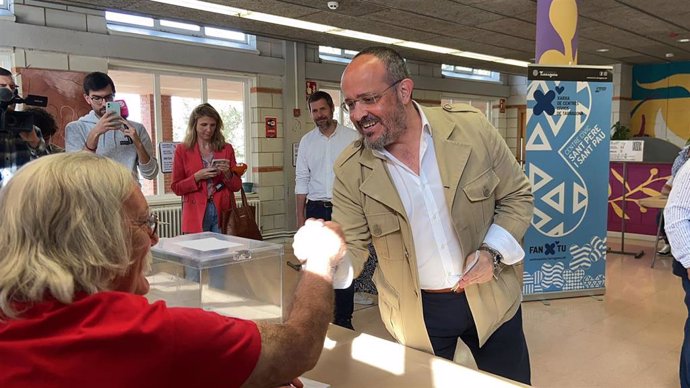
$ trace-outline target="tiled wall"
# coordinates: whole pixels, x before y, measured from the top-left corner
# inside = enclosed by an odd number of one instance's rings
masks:
[[[254,186],[262,203],[261,210],[261,223],[264,233],[279,230],[283,230],[287,227],[285,214],[287,213],[285,179],[284,165],[285,133],[285,121],[283,117],[282,84],[282,77],[259,75],[256,79],[256,84],[250,88],[251,124],[252,159]],[[266,138],[266,117],[272,117],[277,118],[277,136],[273,138]]]

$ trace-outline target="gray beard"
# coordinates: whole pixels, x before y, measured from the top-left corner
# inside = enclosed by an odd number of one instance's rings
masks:
[[[386,129],[384,133],[379,138],[373,142],[364,137],[364,143],[365,147],[371,149],[379,151],[383,150],[387,146],[396,142],[407,129],[405,117],[405,110],[402,104],[398,103],[392,119],[383,121],[382,123]]]

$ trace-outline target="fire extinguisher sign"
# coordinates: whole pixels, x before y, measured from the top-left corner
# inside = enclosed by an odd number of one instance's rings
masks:
[[[265,122],[266,138],[276,138],[277,136],[277,118],[275,117],[265,117]]]

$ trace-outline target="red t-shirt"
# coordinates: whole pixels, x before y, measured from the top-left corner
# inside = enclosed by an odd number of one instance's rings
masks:
[[[231,318],[193,308],[168,308],[162,301],[151,304],[143,297],[121,292],[102,292],[88,296],[79,296],[73,303],[65,305],[53,299],[33,306],[18,319],[0,321],[0,387],[115,387],[120,388],[143,387],[238,387],[245,381],[256,366],[261,348],[261,337],[254,322]]]

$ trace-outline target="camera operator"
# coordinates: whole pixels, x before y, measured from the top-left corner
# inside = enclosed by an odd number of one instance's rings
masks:
[[[0,187],[4,185],[20,167],[32,160],[47,154],[46,145],[39,131],[35,130],[27,131],[10,131],[8,128],[0,127]],[[17,86],[10,71],[0,67],[0,89],[7,89],[10,93],[2,91],[0,100],[3,115],[14,110],[14,104],[10,102],[17,96],[16,92]]]

